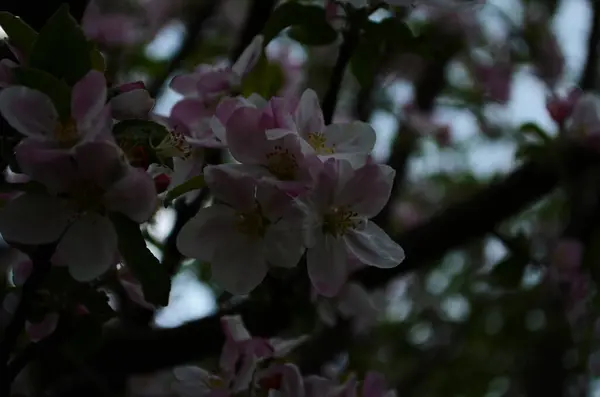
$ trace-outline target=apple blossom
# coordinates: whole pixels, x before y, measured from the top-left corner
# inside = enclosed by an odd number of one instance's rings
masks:
[[[394,267],[404,260],[404,251],[381,228],[367,220],[379,213],[389,198],[395,171],[390,167],[369,162],[356,170],[347,160],[329,159],[325,163],[313,190],[300,200],[307,214],[305,240],[307,248],[307,260],[308,272],[313,285],[320,294],[331,298],[339,292],[348,274],[348,254],[352,255],[365,265],[386,268]]]
[[[221,322],[226,338],[220,358],[220,367],[227,378],[235,379],[231,387],[234,392],[247,389],[253,378],[257,365],[258,360],[262,358],[272,357],[273,353],[273,348],[266,339],[252,337],[246,329],[240,316],[222,316]]]
[[[204,170],[205,181],[217,201],[209,207],[203,209],[182,228],[177,240],[177,246],[180,252],[187,256],[209,262],[214,280],[230,293],[242,295],[249,293],[261,282],[267,273],[269,266],[293,267],[297,265],[304,251],[302,243],[301,215],[286,195],[275,187],[269,184],[261,182],[241,172],[242,167],[226,166],[207,166]]]
[[[187,97],[195,97],[210,102],[229,93],[240,85],[243,79],[251,70],[256,64],[262,51],[264,37],[258,34],[244,51],[235,63],[231,66],[217,67],[210,65],[203,64],[198,66],[193,73],[179,75],[173,78],[169,87],[178,93]]]
[[[107,90],[105,76],[97,71],[91,71],[75,84],[72,90],[71,109],[70,117],[61,120],[52,100],[44,93],[27,87],[16,85],[7,87],[0,92],[0,112],[9,124],[26,137],[19,145],[27,146],[30,151],[42,152],[62,150],[66,152],[74,146],[86,142],[97,140],[111,140],[112,120],[110,116],[110,106],[106,105]]]
[[[115,12],[109,13],[103,11],[99,4],[100,0],[93,0],[88,3],[82,18],[82,29],[88,38],[103,45],[108,47],[133,45],[142,41],[145,37],[145,33],[141,26],[141,20],[133,16]]]
[[[90,142],[76,147],[71,156],[54,157],[42,163],[35,159],[37,172],[32,177],[49,188],[49,193],[26,192],[16,197],[0,209],[0,232],[5,240],[28,244],[45,244],[60,240],[56,248],[55,261],[67,265],[72,276],[78,281],[88,281],[100,275],[117,261],[117,236],[111,221],[105,216],[107,211],[120,212],[139,223],[149,220],[156,207],[156,193],[153,181],[145,171],[132,167],[124,161],[123,155],[119,148],[109,142]],[[20,151],[22,164],[31,161],[26,152]]]
[[[266,106],[261,109],[248,106],[236,109],[231,115],[228,121],[226,134],[228,146],[233,158],[244,165],[244,172],[252,174],[255,178],[264,178],[272,181],[278,186],[290,194],[295,195],[307,189],[312,185],[314,177],[322,165],[315,152],[306,150],[306,145],[302,138],[294,132],[295,126],[288,106],[282,98],[272,98]]]
[[[144,83],[140,81],[138,82],[127,83],[116,87],[116,94],[110,98],[109,102],[113,118],[118,120],[137,119],[148,119],[151,111],[154,106],[155,102],[146,89]]]
[[[322,112],[317,95],[313,89],[306,89],[302,95],[294,115],[295,124],[299,134],[319,156],[323,160],[333,157],[345,158],[351,161],[357,160],[363,163],[374,148],[376,137],[375,131],[369,124],[358,121],[346,123],[336,123],[325,126]]]

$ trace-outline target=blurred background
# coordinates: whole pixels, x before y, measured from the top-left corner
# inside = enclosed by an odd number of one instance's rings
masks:
[[[535,157],[537,143],[527,139],[531,128],[556,138],[562,125],[547,111],[548,98],[564,96],[575,87],[597,90],[598,1],[585,0],[489,0],[480,5],[466,4],[439,9],[416,6],[405,17],[417,41],[398,37],[375,62],[367,62],[371,55],[359,48],[345,77],[334,120],[360,119],[370,122],[377,132],[376,159],[394,166],[399,175],[392,199],[378,220],[392,236],[405,236],[439,212],[472,196]],[[380,319],[368,340],[346,346],[346,359],[358,370],[373,368],[384,371],[401,396],[526,396],[571,395],[600,395],[600,384],[594,384],[600,365],[593,352],[600,348],[593,281],[586,278],[566,296],[557,288],[549,270],[566,221],[567,196],[559,190],[461,246],[392,280],[384,291],[386,298]],[[115,1],[99,0],[95,23],[84,15],[83,22],[87,35],[102,45],[115,83],[142,79],[157,99],[155,112],[166,116],[180,97],[167,86],[174,74],[191,71],[198,64],[228,62],[241,53],[240,31],[247,28],[248,15],[260,7],[257,2],[238,0],[141,1],[130,7]],[[324,95],[338,45],[306,46],[284,34],[268,45],[270,94],[298,96],[307,86]],[[156,314],[155,322],[162,327],[172,327],[213,313],[219,306],[221,291],[207,279],[203,265],[184,259],[175,278],[169,306]],[[148,243],[155,255],[162,260],[177,219],[177,209],[161,209],[147,230]],[[122,31],[111,36],[104,31],[98,15],[117,19]],[[370,17],[375,21],[383,20],[399,10],[381,10]],[[595,266],[595,258],[588,254],[585,266]],[[104,26],[116,26],[113,19]]]

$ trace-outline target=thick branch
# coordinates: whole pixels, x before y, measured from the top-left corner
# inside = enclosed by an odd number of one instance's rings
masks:
[[[383,286],[393,277],[424,266],[454,249],[493,230],[502,221],[515,215],[553,190],[559,182],[558,169],[548,164],[527,163],[500,182],[491,185],[464,202],[452,206],[433,217],[426,223],[399,236],[398,240],[406,250],[407,258],[405,262],[393,270],[379,270],[371,269],[359,272],[358,277],[369,289]],[[105,373],[120,374],[148,372],[184,363],[219,353],[224,340],[219,323],[221,313],[171,329],[145,330],[138,332],[107,336],[95,362],[95,367]],[[271,305],[256,305],[246,302],[234,310],[242,315],[250,332],[258,336],[272,336],[288,328],[294,315],[283,300],[273,299]],[[566,164],[573,173],[599,160],[593,154],[578,148],[570,148],[565,155]],[[309,305],[308,302],[295,302],[294,305]]]

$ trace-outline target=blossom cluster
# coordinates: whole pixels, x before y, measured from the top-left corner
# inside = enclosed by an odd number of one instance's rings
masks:
[[[297,365],[287,359],[290,353],[306,341],[305,336],[294,340],[265,339],[250,336],[239,316],[223,316],[220,321],[226,337],[220,358],[218,371],[211,372],[197,366],[177,367],[158,376],[133,378],[129,385],[129,391],[131,396],[143,396],[149,393],[182,397],[203,396],[224,397],[242,394],[276,397],[311,397],[334,396],[394,397],[396,393],[394,389],[389,389],[383,376],[375,371],[369,371],[361,382],[353,373],[343,379],[333,376],[303,375]]]
[[[140,225],[153,217],[166,191],[184,184],[192,178],[202,177],[212,196],[212,204],[201,209],[182,229],[177,240],[177,248],[186,256],[210,263],[214,281],[232,294],[245,295],[258,286],[272,267],[293,268],[304,258],[313,287],[320,296],[333,297],[340,294],[351,270],[358,266],[395,267],[404,259],[404,252],[383,230],[368,220],[379,212],[388,201],[395,171],[388,166],[375,163],[369,155],[375,143],[375,132],[369,124],[361,122],[325,124],[316,93],[308,88],[299,98],[274,97],[267,100],[255,94],[248,97],[232,96],[263,51],[262,37],[258,35],[234,65],[220,67],[200,65],[194,72],[174,77],[170,87],[184,96],[166,117],[151,112],[153,102],[141,83],[130,83],[109,89],[104,75],[97,71],[89,71],[72,89],[70,114],[63,116],[50,97],[39,91],[7,81],[0,95],[0,112],[12,127],[24,136],[14,149],[21,181],[28,181],[38,187],[19,192],[0,209],[0,233],[9,242],[34,245],[58,242],[52,263],[66,266],[75,280],[86,282],[95,279],[122,261],[117,234],[111,220],[112,214],[120,213]],[[161,143],[152,146],[159,159],[169,159],[172,169],[162,164],[140,161],[136,153],[112,133],[119,121],[138,119],[162,124],[169,131]],[[203,153],[206,148],[227,148],[234,162],[217,165],[204,165]]]

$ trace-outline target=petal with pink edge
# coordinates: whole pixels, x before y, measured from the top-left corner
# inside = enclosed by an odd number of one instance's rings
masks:
[[[218,166],[207,166],[204,170],[205,181],[216,198],[240,211],[250,211],[254,209],[255,203],[255,199],[256,181],[251,177],[239,171],[241,167],[234,167],[226,165],[220,165]]]
[[[103,73],[95,70],[91,70],[80,80],[73,86],[71,104],[71,115],[77,123],[80,133],[89,128],[89,126],[98,116],[105,106],[107,93],[106,79]]]
[[[255,66],[259,59],[262,52],[262,48],[264,40],[264,37],[261,35],[256,35],[248,47],[246,48],[232,67],[232,71],[240,78],[244,76]]]
[[[71,225],[57,246],[56,253],[67,266],[72,277],[77,281],[88,282],[101,275],[115,264],[115,255],[118,250],[118,237],[113,225],[107,217],[91,213],[80,218]]]
[[[38,194],[22,194],[11,201],[0,209],[0,233],[3,239],[7,241],[36,245],[50,243],[57,240],[69,224],[74,213],[73,209],[69,207],[66,201],[53,196]]]
[[[59,118],[55,108],[50,98],[46,95],[39,91],[22,86],[11,86],[4,89],[0,92],[0,113],[12,127],[24,135],[41,139],[53,139],[55,129],[59,123]]]

